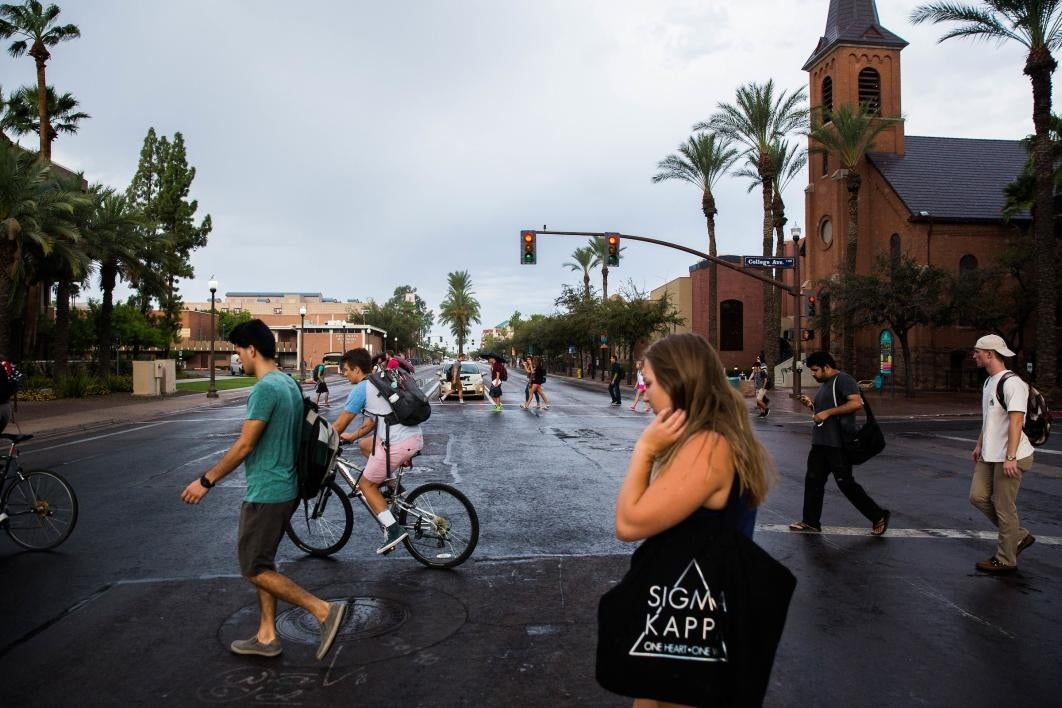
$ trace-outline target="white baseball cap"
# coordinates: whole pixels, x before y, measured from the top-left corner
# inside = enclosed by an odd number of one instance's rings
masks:
[[[983,336],[975,343],[974,348],[982,350],[989,350],[994,351],[1005,357],[1012,357],[1016,354],[1007,347],[1005,341],[998,335],[993,334]]]

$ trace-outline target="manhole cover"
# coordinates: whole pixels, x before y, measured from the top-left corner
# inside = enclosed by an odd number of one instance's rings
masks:
[[[364,639],[380,635],[397,629],[403,625],[409,617],[409,609],[402,604],[392,599],[372,597],[349,597],[346,617],[337,638],[350,641]],[[320,639],[320,625],[314,617],[298,607],[293,607],[277,615],[277,633],[285,640],[316,646]],[[330,602],[342,598],[328,598]]]

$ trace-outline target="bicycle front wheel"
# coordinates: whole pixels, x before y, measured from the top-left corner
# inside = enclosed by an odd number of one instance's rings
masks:
[[[296,546],[312,556],[321,557],[332,555],[343,547],[351,535],[353,523],[353,514],[350,501],[336,482],[330,481],[315,499],[302,501],[288,521],[285,530],[287,535]]]
[[[72,532],[78,517],[78,505],[76,496],[71,486],[59,474],[46,470],[31,470],[20,480],[11,485],[4,495],[3,504],[8,517],[5,523],[6,532],[16,544],[31,550],[46,550],[54,548],[64,542]]]
[[[464,494],[447,484],[434,482],[420,486],[396,503],[399,510],[398,521],[410,534],[404,541],[405,547],[414,558],[426,566],[434,568],[451,568],[459,565],[469,558],[477,545],[479,533],[479,521],[474,507]]]

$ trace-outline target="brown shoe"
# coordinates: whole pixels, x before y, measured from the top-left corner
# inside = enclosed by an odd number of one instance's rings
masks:
[[[1035,538],[1031,534],[1027,534],[1019,543],[1016,550],[1016,555],[1020,554],[1024,550],[1035,543]]]
[[[1003,563],[994,556],[986,560],[980,561],[975,564],[976,569],[983,572],[994,574],[1008,574],[1017,571],[1017,565],[1008,565]]]

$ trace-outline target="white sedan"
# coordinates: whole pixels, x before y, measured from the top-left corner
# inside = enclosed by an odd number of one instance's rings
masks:
[[[482,370],[478,364],[466,361],[461,363],[460,376],[464,396],[484,397],[486,385]],[[440,397],[450,396],[452,386],[452,367],[458,362],[454,362],[440,368],[438,374],[440,381],[440,388],[439,393]]]

